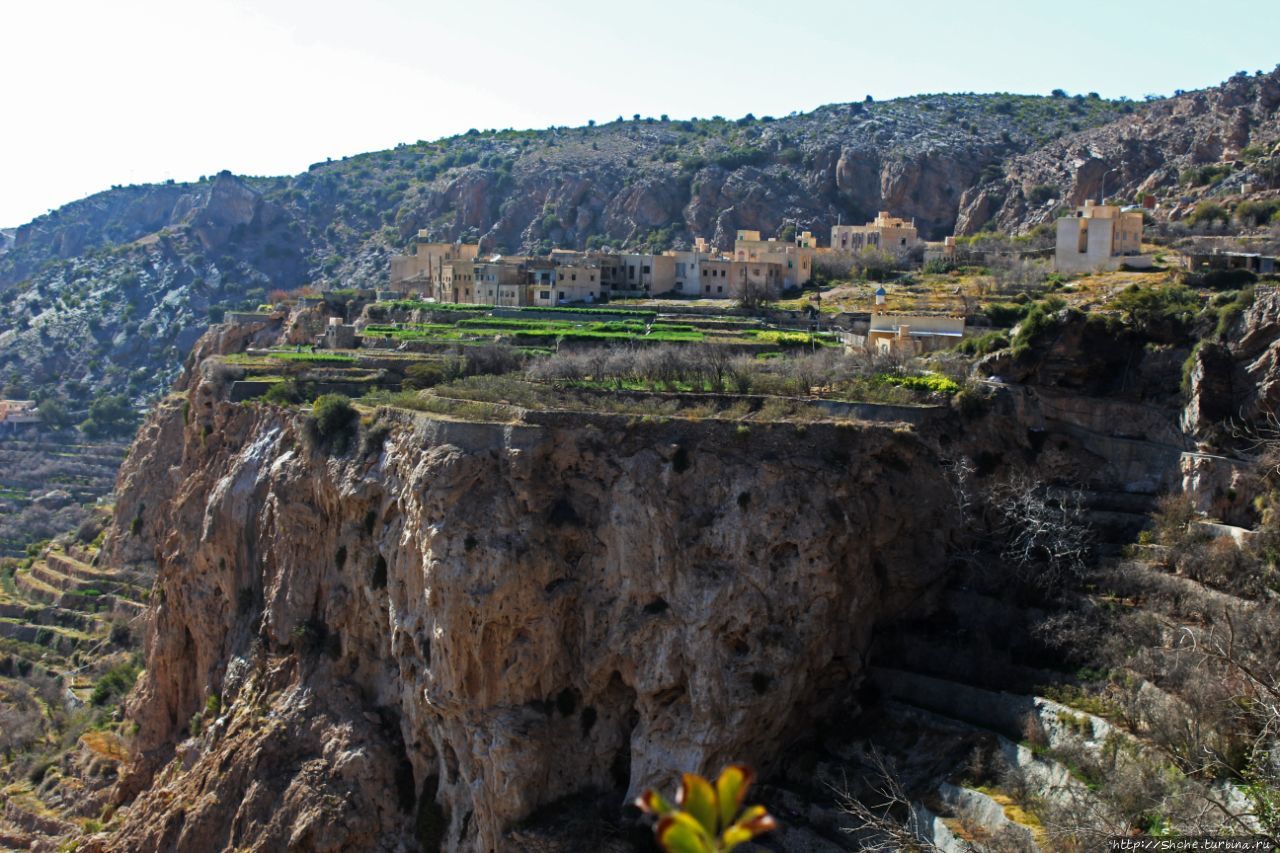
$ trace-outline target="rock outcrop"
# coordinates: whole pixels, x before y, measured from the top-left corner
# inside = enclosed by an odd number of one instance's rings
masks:
[[[543,806],[586,791],[606,791],[617,802],[681,769],[711,770],[734,758],[769,768],[790,741],[850,702],[874,625],[910,606],[937,583],[950,533],[950,495],[930,447],[907,429],[815,423],[800,440],[791,425],[759,425],[746,435],[727,422],[634,423],[619,418],[540,415],[522,424],[468,424],[385,410],[346,456],[330,456],[310,437],[306,416],[276,407],[223,403],[217,372],[208,365],[182,405],[176,398],[155,413],[122,473],[116,525],[105,546],[122,561],[150,548],[159,566],[144,674],[128,708],[139,727],[136,758],[117,791],[128,810],[112,843],[131,849],[394,849],[501,850],[507,831]],[[198,736],[191,719],[209,709]]]
[[[1188,368],[1188,399],[1182,419],[1185,430],[1202,438],[1229,439],[1233,428],[1257,427],[1270,428],[1267,419],[1273,417],[1280,402],[1280,288],[1268,285],[1256,286],[1253,302],[1227,325],[1220,340],[1205,342],[1195,350]]]
[[[1176,220],[1188,214],[1199,200],[1208,195],[1246,194],[1275,189],[1275,150],[1280,140],[1280,68],[1268,74],[1238,74],[1218,87],[1154,101],[1113,122],[1074,133],[1005,161],[1002,176],[968,190],[961,201],[956,230],[962,234],[985,230],[1019,231],[1051,220],[1062,205],[1078,205],[1105,192],[1108,197],[1132,198],[1141,193],[1152,193],[1163,199],[1155,215]],[[1221,180],[1184,180],[1184,172],[1200,166],[1216,166],[1225,170]]]

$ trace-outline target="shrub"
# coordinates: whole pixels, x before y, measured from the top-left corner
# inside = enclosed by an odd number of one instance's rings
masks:
[[[91,437],[123,436],[131,433],[138,419],[137,414],[129,403],[128,398],[122,394],[115,395],[104,393],[98,395],[90,405],[88,417],[80,426],[83,431]]]
[[[1189,218],[1189,222],[1194,225],[1205,224],[1211,224],[1215,222],[1220,222],[1225,225],[1230,222],[1230,214],[1223,206],[1213,201],[1206,200],[1197,204],[1192,214]]]
[[[122,663],[112,668],[97,680],[91,695],[91,703],[96,706],[101,706],[106,704],[114,698],[125,694],[133,685],[139,671],[137,667],[127,663]]]
[[[1280,211],[1280,199],[1268,199],[1266,200],[1250,200],[1242,202],[1235,208],[1235,217],[1241,223],[1246,225],[1263,226],[1275,219]]]
[[[1059,188],[1053,185],[1045,184],[1040,184],[1030,188],[1027,194],[1028,200],[1037,205],[1045,204],[1051,200],[1060,196]]]
[[[1060,325],[1058,314],[1065,306],[1065,302],[1057,298],[1050,298],[1034,304],[1020,323],[1016,334],[1012,340],[1012,348],[1014,355],[1022,355],[1042,338],[1056,331]]]
[[[295,380],[290,379],[274,383],[261,398],[266,402],[276,405],[286,406],[301,402],[302,396]]]
[[[337,394],[325,394],[317,398],[313,405],[311,423],[315,436],[324,447],[339,454],[344,453],[355,431],[357,420],[357,413],[347,396]]]
[[[956,352],[969,355],[982,356],[1010,346],[1010,340],[1006,333],[998,331],[991,331],[981,335],[965,339],[954,348]]]
[[[960,386],[949,378],[935,374],[907,376],[888,374],[881,374],[875,377],[878,383],[891,385],[908,389],[933,393],[954,394],[960,390]]]
[[[1126,320],[1142,331],[1151,331],[1161,324],[1183,322],[1199,309],[1199,301],[1194,292],[1183,286],[1158,288],[1146,287],[1132,284],[1115,297],[1112,303],[1113,307],[1123,312]]]
[[[993,325],[1002,327],[1013,326],[1025,317],[1031,306],[1028,304],[994,303],[987,306],[985,313]]]

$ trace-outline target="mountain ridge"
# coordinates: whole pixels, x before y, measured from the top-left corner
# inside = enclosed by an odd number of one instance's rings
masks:
[[[1280,136],[1276,110],[1280,71],[1151,102],[1108,101],[1093,96],[921,95],[891,101],[836,104],[781,118],[671,120],[644,118],[538,131],[481,131],[318,163],[296,177],[237,177],[226,171],[193,183],[164,183],[115,188],[60,208],[14,230],[10,249],[0,254],[0,370],[10,396],[51,392],[84,404],[89,388],[126,394],[141,403],[172,382],[183,353],[222,309],[257,306],[274,290],[306,285],[376,287],[386,282],[391,254],[406,250],[420,230],[442,240],[477,239],[496,251],[544,252],[553,247],[662,249],[686,246],[698,235],[726,248],[739,227],[776,235],[788,226],[824,235],[831,224],[872,218],[881,208],[914,219],[928,238],[995,228],[1017,233],[1049,220],[1064,200],[1079,199],[1100,189],[1100,178],[1122,165],[1113,191],[1122,197],[1153,190],[1174,194],[1157,217],[1185,212],[1202,198],[1243,186],[1256,170],[1280,161],[1272,156],[1222,167],[1221,156],[1271,146]],[[1179,187],[1169,165],[1228,172],[1206,186]],[[1100,155],[1064,172],[1061,162],[1093,144]],[[1133,143],[1134,127],[1151,137],[1145,145]]]

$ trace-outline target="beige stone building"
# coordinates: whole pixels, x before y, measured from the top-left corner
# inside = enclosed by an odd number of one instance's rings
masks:
[[[517,307],[528,302],[524,291],[527,280],[520,258],[505,258],[501,256],[493,256],[485,260],[474,264],[475,282],[475,297],[471,301],[503,307]]]
[[[957,244],[954,236],[946,236],[942,242],[926,242],[923,257],[924,262],[935,261],[940,261],[948,263],[955,263],[957,256]]]
[[[761,239],[760,232],[752,230],[738,230],[734,250],[734,260],[777,264],[781,271],[781,288],[801,287],[809,282],[812,276],[814,257],[817,253],[816,241],[810,232],[804,232],[792,242],[780,241],[775,238]]]
[[[427,231],[419,231],[413,254],[391,256],[390,289],[405,292],[416,289],[430,294],[439,288],[444,263],[456,260],[475,260],[479,254],[479,244],[431,242]]]
[[[836,225],[831,228],[831,249],[835,251],[857,253],[866,248],[877,248],[899,256],[904,255],[919,244],[920,240],[914,222],[895,217],[886,211],[881,211],[873,221],[864,225]]]
[[[916,355],[953,346],[960,342],[964,335],[965,321],[963,316],[915,315],[891,313],[872,313],[866,340],[866,348],[874,351],[907,355]]]
[[[1071,214],[1058,220],[1056,228],[1055,269],[1064,273],[1081,273],[1114,270],[1125,264],[1137,267],[1151,266],[1151,258],[1141,255],[1141,244],[1143,229],[1143,216],[1141,210],[1129,210],[1087,201]]]
[[[623,253],[620,257],[619,280],[615,280],[614,291],[621,295],[650,296],[669,292],[674,289],[675,279],[675,258],[666,254],[632,253]]]
[[[770,262],[741,261],[729,258],[714,258],[701,261],[700,268],[701,289],[700,294],[703,298],[722,299],[742,299],[752,296],[759,298],[776,298],[783,288],[783,269],[779,264]]]

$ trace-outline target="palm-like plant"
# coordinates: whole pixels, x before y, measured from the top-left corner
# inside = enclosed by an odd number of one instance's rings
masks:
[[[776,828],[777,824],[763,806],[756,805],[743,809],[743,803],[747,790],[754,779],[754,771],[743,765],[731,765],[723,770],[714,785],[698,774],[684,773],[674,806],[654,789],[648,789],[637,798],[636,805],[642,810],[659,818],[655,828],[657,841],[667,853],[726,853],[746,841]]]

